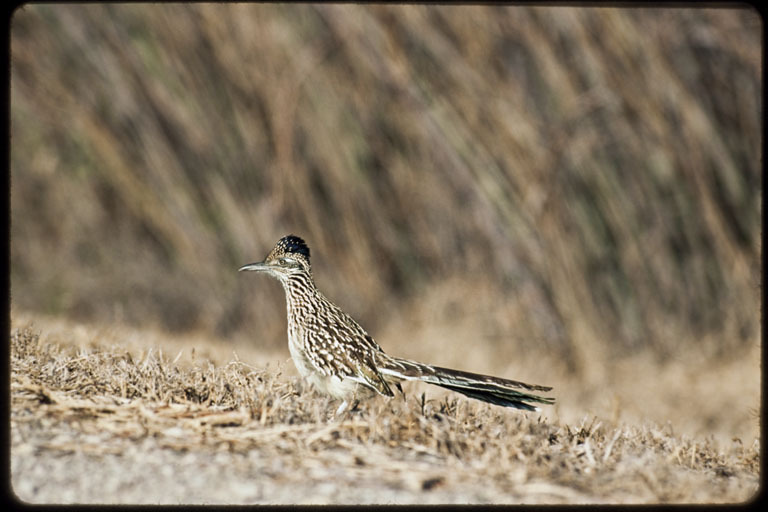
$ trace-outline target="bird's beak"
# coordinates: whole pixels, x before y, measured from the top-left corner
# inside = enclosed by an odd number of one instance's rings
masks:
[[[239,268],[238,271],[266,271],[270,270],[271,266],[263,262],[258,262],[254,263],[247,264]]]

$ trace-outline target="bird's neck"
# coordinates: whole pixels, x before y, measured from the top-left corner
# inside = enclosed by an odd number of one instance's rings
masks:
[[[310,274],[301,274],[292,276],[288,279],[281,281],[285,290],[288,313],[290,315],[292,311],[302,310],[312,303],[317,294],[319,293],[312,277]]]

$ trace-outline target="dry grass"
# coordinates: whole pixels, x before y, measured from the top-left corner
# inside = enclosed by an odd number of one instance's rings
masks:
[[[726,354],[758,333],[761,183],[761,47],[759,15],[748,9],[692,9],[489,6],[205,4],[28,5],[16,12],[11,29],[12,211],[11,280],[16,304],[24,309],[107,323],[117,321],[181,332],[199,327],[226,337],[259,329],[272,344],[283,331],[279,286],[258,309],[246,306],[265,296],[233,272],[238,266],[263,256],[276,239],[292,231],[306,238],[314,250],[321,287],[341,304],[355,304],[362,324],[378,330],[445,280],[470,299],[486,297],[486,322],[521,337],[509,350],[541,340],[569,362],[569,370],[591,374],[596,355],[648,349],[667,357],[681,350],[717,349]]]
[[[11,26],[11,293],[13,310],[13,453],[14,487],[21,496],[44,501],[407,502],[740,501],[756,490],[760,382],[762,22],[755,10],[731,9],[285,4],[28,4],[15,12]],[[388,352],[417,360],[555,386],[558,403],[538,417],[486,407],[428,389],[424,411],[417,399],[425,389],[409,388],[409,400],[373,401],[352,419],[328,420],[332,404],[303,387],[286,361],[284,300],[279,284],[237,274],[236,267],[262,257],[278,237],[291,232],[308,239],[318,287],[362,323]],[[30,319],[41,327],[41,340],[25,328]]]
[[[199,339],[184,353],[163,352],[177,342],[160,338],[140,341],[124,332],[107,335],[70,325],[49,335],[29,325],[16,327],[11,333],[12,485],[18,497],[30,502],[165,503],[576,503],[737,502],[750,499],[759,487],[759,441],[719,442],[710,437],[694,438],[673,433],[673,428],[646,422],[628,423],[587,415],[575,422],[564,422],[552,408],[537,414],[525,414],[448,395],[434,400],[408,387],[406,401],[377,399],[364,403],[358,412],[337,420],[328,416],[335,408],[328,398],[317,395],[298,379],[281,376],[282,368],[254,367]]]

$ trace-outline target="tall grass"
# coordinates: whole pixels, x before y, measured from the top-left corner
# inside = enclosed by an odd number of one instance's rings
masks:
[[[597,354],[649,349],[663,357],[693,346],[726,352],[755,339],[759,328],[761,169],[761,20],[753,10],[572,8],[478,6],[262,5],[27,5],[14,14],[11,37],[12,302],[19,307],[86,318],[159,325],[172,330],[207,328],[225,336],[258,332],[263,343],[283,341],[284,310],[279,286],[236,275],[237,266],[263,257],[277,238],[291,232],[306,238],[312,249],[316,277],[327,294],[373,329],[436,292],[447,295],[445,317],[475,314],[501,332],[514,333],[514,344],[560,351],[577,371]]]

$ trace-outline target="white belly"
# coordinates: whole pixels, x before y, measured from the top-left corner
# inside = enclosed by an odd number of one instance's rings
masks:
[[[289,334],[289,349],[293,361],[300,375],[305,378],[319,391],[330,395],[336,398],[345,400],[356,397],[359,392],[363,391],[364,386],[353,380],[336,376],[329,376],[325,375],[318,369],[303,355],[304,351],[296,345],[301,342]]]

